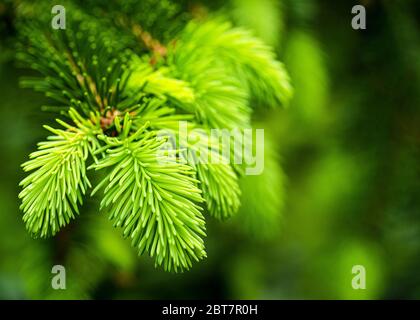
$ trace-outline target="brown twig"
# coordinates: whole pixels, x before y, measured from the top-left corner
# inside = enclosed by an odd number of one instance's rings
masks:
[[[94,96],[95,100],[99,107],[102,113],[105,108],[106,102],[102,101],[102,100],[99,94],[95,83],[89,75],[83,76],[81,72],[73,58],[73,57],[70,52],[66,51],[65,53],[69,62],[70,62],[71,66],[71,67],[76,73],[76,79],[82,87],[85,81],[92,95]]]
[[[146,47],[153,53],[153,56],[150,62],[153,65],[157,63],[157,62],[160,58],[164,58],[167,54],[167,48],[163,45],[156,39],[153,38],[149,32],[145,31],[137,24],[132,23],[131,25],[131,29],[133,33],[139,40],[143,42]]]

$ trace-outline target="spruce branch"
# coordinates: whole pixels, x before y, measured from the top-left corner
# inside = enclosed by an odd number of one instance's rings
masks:
[[[183,151],[178,155],[196,171],[196,177],[200,182],[199,186],[202,191],[203,196],[207,210],[211,215],[219,219],[225,219],[235,214],[238,210],[240,203],[239,199],[241,193],[238,182],[239,178],[230,161],[221,151],[219,142],[215,137],[211,136],[210,130],[201,128],[192,121],[191,115],[185,114],[176,114],[176,109],[172,107],[167,106],[166,100],[155,98],[145,98],[141,108],[136,113],[140,115],[133,118],[133,126],[140,127],[148,123],[153,130],[164,130],[175,139],[171,148],[173,151],[177,146]],[[186,140],[179,137],[180,121],[186,124],[187,132],[188,136]],[[205,158],[205,162],[200,160]]]
[[[158,154],[159,149],[165,141],[156,137],[153,131],[146,131],[147,124],[130,136],[126,134],[130,130],[131,120],[126,116],[121,130],[122,136],[114,138],[104,136],[100,137],[106,144],[105,148],[107,156],[93,166],[97,170],[109,167],[113,169],[94,190],[92,194],[96,193],[100,187],[105,186],[104,196],[101,202],[101,208],[106,208],[109,213],[110,220],[114,221],[114,227],[122,227],[124,237],[131,237],[132,246],[137,248],[139,255],[146,252],[155,259],[156,265],[162,265],[166,271],[180,271],[190,268],[193,260],[198,261],[206,256],[202,237],[205,236],[205,224],[201,211],[201,204],[203,200],[195,178],[193,169],[187,165]]]
[[[241,167],[231,162],[239,150],[231,148],[222,154],[219,141],[210,135],[211,129],[227,129],[241,135],[246,128],[251,128],[252,98],[273,106],[286,105],[291,93],[288,75],[270,48],[246,31],[219,20],[192,21],[185,26],[184,7],[166,0],[159,2],[154,12],[155,1],[118,0],[111,2],[89,0],[85,8],[79,0],[71,5],[72,19],[67,20],[66,30],[54,31],[47,27],[51,17],[44,4],[38,18],[38,7],[24,0],[19,8],[21,43],[18,55],[19,61],[37,72],[39,76],[25,79],[23,85],[45,93],[52,104],[43,109],[59,112],[67,121],[57,120],[63,129],[45,128],[54,134],[39,146],[22,168],[30,174],[21,182],[23,189],[20,194],[26,227],[34,237],[52,236],[78,214],[84,197],[91,185],[87,175],[87,167],[98,171],[108,171],[104,179],[92,190],[92,195],[103,189],[100,209],[107,212],[115,227],[121,228],[124,237],[129,237],[139,254],[147,253],[165,270],[178,272],[189,269],[194,261],[202,260],[207,255],[204,249],[205,225],[202,210],[222,220],[236,214],[241,203]],[[194,131],[195,137],[181,138],[178,130],[181,121]],[[258,181],[270,186],[270,175]],[[163,135],[169,129],[176,136]],[[161,23],[166,18],[171,27]],[[204,157],[213,161],[199,161]],[[173,147],[165,150],[166,143]],[[276,210],[269,206],[270,214]],[[236,136],[230,139],[236,144]]]
[[[139,128],[148,122],[153,130],[162,130],[172,134],[177,134],[181,122],[183,121],[191,124],[195,117],[191,114],[179,113],[175,107],[170,105],[168,100],[164,97],[147,96],[143,96],[140,100],[138,107],[133,112],[133,126]]]
[[[230,163],[230,159],[226,155],[222,154],[218,140],[211,136],[209,131],[201,130],[196,132],[186,144],[180,146],[186,149],[184,156],[187,161],[197,172],[197,177],[201,182],[200,186],[205,200],[208,212],[213,216],[219,219],[225,219],[235,214],[239,210],[241,192],[238,182],[238,177]]]
[[[210,136],[210,130],[204,128],[210,128],[212,123],[215,128],[226,126],[232,127],[237,126],[239,121],[243,127],[249,120],[245,114],[244,120],[233,120],[228,123],[222,123],[227,116],[219,115],[219,109],[226,110],[223,106],[223,96],[214,94],[215,104],[207,105],[208,114],[202,116],[206,118],[214,114],[219,117],[220,121],[208,121],[208,126],[195,124],[187,114],[175,114],[176,110],[167,106],[159,108],[160,103],[151,104],[139,111],[140,115],[137,122],[143,123],[147,119],[155,129],[169,129],[176,135],[176,139],[182,149],[185,149],[190,156],[186,156],[186,161],[196,169],[201,188],[208,212],[213,216],[220,219],[225,219],[236,213],[239,207],[240,191],[237,174],[228,159],[224,158],[219,147],[219,142]],[[211,97],[203,97],[195,100],[195,94],[187,82],[166,76],[159,71],[155,71],[147,64],[135,59],[135,68],[128,84],[129,88],[142,88],[143,92],[153,93],[159,96],[165,96],[177,106],[189,104],[192,109],[207,100],[212,101]],[[188,143],[188,141],[183,144],[178,135],[179,121],[186,121],[188,130],[197,129],[207,130],[206,134],[198,136],[198,143]],[[209,160],[210,156],[217,163],[199,163],[200,154]],[[203,95],[211,95],[211,92],[207,91]],[[231,95],[235,97],[236,92],[232,91]],[[236,112],[235,114],[241,115],[244,113]],[[164,69],[165,74],[168,69]],[[229,105],[227,100],[225,105]]]
[[[147,93],[152,94],[158,97],[165,97],[172,101],[175,104],[190,104],[194,103],[195,97],[195,92],[188,82],[172,77],[170,70],[166,67],[162,67],[157,70],[154,69],[147,60],[141,59],[137,56],[133,55],[130,62],[132,72],[127,85],[129,89],[135,92],[141,91]]]
[[[127,67],[129,52],[122,48],[116,39],[106,31],[100,30],[101,27],[84,20],[85,16],[75,15],[75,18],[63,32],[51,32],[40,27],[36,21],[24,26],[21,31],[23,35],[22,45],[18,53],[18,59],[24,64],[39,72],[43,77],[24,78],[21,83],[25,87],[31,87],[38,91],[43,92],[50,98],[55,101],[56,105],[44,107],[44,110],[60,112],[66,116],[69,106],[88,116],[93,111],[105,112],[110,108],[116,108],[120,105],[134,104],[133,100],[123,94],[128,76]]]
[[[187,43],[187,48],[195,47],[195,55],[206,56],[211,56],[217,61],[221,62],[224,68],[228,68],[236,78],[240,80],[254,98],[271,106],[287,105],[292,95],[292,89],[290,83],[289,77],[283,65],[275,57],[273,49],[251,34],[251,32],[241,28],[233,28],[230,23],[216,19],[204,21],[191,21],[181,34],[180,41],[175,44],[175,52],[179,51],[186,52],[185,48],[180,50],[178,46],[183,46],[182,43]]]
[[[248,103],[248,94],[238,79],[228,73],[217,57],[207,52],[205,47],[200,47],[195,41],[195,39],[181,39],[176,44],[175,48],[169,52],[167,58],[169,67],[173,77],[181,80],[187,83],[189,87],[193,90],[195,98],[192,103],[185,101],[180,105],[185,111],[195,114],[197,122],[208,128],[225,128],[229,129],[237,127],[248,127],[250,122],[250,109]]]
[[[62,227],[69,223],[79,212],[78,206],[82,204],[83,196],[91,185],[86,173],[86,162],[88,155],[93,153],[99,144],[95,136],[99,128],[89,121],[85,120],[74,110],[70,110],[69,114],[78,127],[72,126],[60,120],[56,121],[67,130],[52,128],[48,126],[43,126],[49,131],[55,135],[49,136],[47,141],[38,144],[38,151],[32,153],[29,160],[22,165],[25,172],[32,171],[20,184],[23,188],[19,196],[22,200],[21,208],[24,213],[23,219],[29,232],[35,237],[45,237],[53,235]]]

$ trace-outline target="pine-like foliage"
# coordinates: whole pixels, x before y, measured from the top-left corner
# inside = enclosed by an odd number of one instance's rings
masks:
[[[53,235],[79,213],[78,205],[83,203],[83,196],[91,185],[86,173],[86,161],[88,156],[97,146],[97,141],[94,135],[99,132],[95,126],[80,117],[75,110],[71,109],[69,113],[77,126],[71,126],[61,121],[57,120],[66,130],[44,127],[55,135],[48,137],[48,141],[39,143],[39,150],[30,155],[31,160],[23,164],[24,171],[34,171],[19,184],[24,188],[19,196],[22,200],[21,208],[25,213],[23,218],[29,231],[35,236],[43,237]]]
[[[190,268],[193,261],[206,257],[204,245],[205,227],[203,212],[224,220],[239,210],[241,194],[240,185],[241,168],[230,161],[235,153],[221,154],[217,142],[208,141],[210,129],[236,129],[237,134],[250,127],[253,101],[270,106],[286,105],[291,95],[289,80],[283,65],[276,60],[273,50],[249,32],[218,19],[195,20],[182,4],[170,5],[165,1],[125,1],[105,2],[89,0],[82,9],[74,4],[64,3],[68,17],[65,31],[49,29],[50,7],[23,1],[18,9],[21,37],[18,59],[25,65],[37,71],[38,76],[24,79],[21,84],[45,93],[51,103],[43,109],[57,113],[64,118],[58,121],[63,129],[47,128],[52,134],[22,167],[30,173],[21,183],[22,208],[27,228],[34,237],[46,237],[55,234],[79,213],[83,200],[91,186],[88,176],[104,172],[102,180],[90,193],[99,196],[98,190],[103,189],[101,208],[141,254],[146,252],[168,271],[180,271]],[[161,136],[162,130],[177,130],[181,121],[196,133],[185,142],[180,136]],[[138,8],[152,4],[158,15],[148,15]],[[218,158],[217,163],[203,163],[197,160],[203,156]],[[174,146],[162,154],[162,147],[167,144]],[[168,16],[166,21],[160,20],[160,16]]]
[[[146,132],[144,126],[128,137],[132,121],[126,115],[121,135],[117,138],[100,136],[106,143],[104,149],[108,155],[93,166],[96,170],[108,167],[113,168],[92,193],[102,186],[106,186],[103,198],[101,202],[101,208],[106,207],[110,213],[109,219],[114,221],[114,226],[123,228],[123,235],[131,237],[133,246],[137,247],[140,254],[146,251],[152,256],[156,256],[156,263],[163,266],[168,270],[177,270],[191,267],[191,259],[198,260],[205,256],[204,245],[201,237],[205,235],[204,230],[204,221],[199,204],[203,201],[200,190],[196,186],[198,182],[194,177],[194,172],[191,167],[157,154],[164,140],[156,138],[153,131]]]

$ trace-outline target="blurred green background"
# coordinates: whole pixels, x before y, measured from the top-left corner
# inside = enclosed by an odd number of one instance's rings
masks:
[[[19,78],[29,71],[17,68],[14,58],[15,34],[11,1],[0,0],[0,299],[81,299],[86,298],[101,299],[224,298],[247,299],[361,299],[420,298],[420,2],[412,0],[319,1],[311,0],[240,0],[203,2],[212,9],[221,11],[239,25],[253,29],[256,34],[274,47],[290,73],[295,92],[293,101],[288,109],[259,114],[257,118],[273,138],[283,172],[284,192],[276,198],[283,206],[279,231],[268,237],[252,236],[241,227],[240,216],[225,224],[208,218],[206,244],[209,257],[181,275],[155,269],[149,257],[138,257],[103,215],[98,214],[96,200],[87,200],[80,217],[51,240],[34,240],[26,233],[19,208],[19,182],[24,176],[20,166],[45,133],[40,125],[51,121],[50,116],[39,111],[45,100],[44,96],[19,87]],[[67,290],[59,291],[51,289],[51,269],[53,264],[64,264],[67,271]],[[367,8],[367,30],[351,29],[351,7],[361,3]],[[363,265],[366,269],[366,290],[354,290],[351,285],[353,265]],[[258,194],[250,182],[244,194]],[[266,199],[262,194],[259,200],[263,211]],[[242,211],[252,210],[252,204],[245,204]],[[268,185],[274,177],[268,176],[264,180]]]

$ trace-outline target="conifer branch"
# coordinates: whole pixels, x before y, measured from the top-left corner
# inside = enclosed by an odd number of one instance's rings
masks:
[[[147,253],[165,270],[178,272],[189,269],[193,262],[204,258],[205,221],[202,210],[222,220],[236,214],[241,203],[240,166],[231,163],[237,149],[221,154],[220,144],[210,134],[211,129],[235,129],[240,135],[245,128],[251,128],[252,99],[271,106],[286,105],[292,93],[287,73],[270,48],[246,31],[219,20],[190,21],[187,25],[182,6],[163,0],[158,5],[153,1],[118,0],[111,2],[92,0],[88,10],[76,0],[71,6],[72,18],[67,21],[66,29],[55,32],[46,27],[50,19],[49,11],[26,2],[18,9],[31,14],[26,18],[19,14],[21,39],[18,58],[25,65],[38,72],[39,76],[22,80],[23,85],[45,93],[51,104],[43,109],[61,113],[68,121],[57,120],[62,130],[45,126],[53,135],[39,145],[22,168],[30,174],[21,182],[23,189],[19,196],[22,200],[23,219],[29,232],[36,237],[46,237],[55,234],[75,217],[91,184],[87,176],[88,163],[94,161],[90,167],[96,171],[109,170],[104,179],[94,188],[92,195],[102,188],[101,210],[107,212],[115,227],[122,228],[124,237],[129,237],[139,254]],[[198,138],[185,141],[177,133],[181,121],[187,123],[188,128],[201,130]],[[175,132],[174,141],[167,135],[162,139],[160,130]],[[156,16],[147,15],[148,8],[156,6]],[[166,19],[172,25],[169,29],[160,22]],[[168,143],[173,145],[168,151],[163,148]],[[202,162],[201,157],[213,159]]]
[[[70,116],[78,126],[74,127],[60,120],[56,121],[67,130],[52,128],[48,126],[43,126],[54,135],[49,137],[47,141],[38,144],[38,150],[30,155],[31,160],[22,164],[24,171],[33,171],[19,184],[24,188],[19,195],[22,200],[21,210],[25,213],[23,219],[29,232],[35,237],[45,237],[53,235],[57,232],[79,213],[79,206],[83,201],[82,197],[91,185],[86,173],[86,161],[89,154],[93,154],[99,144],[95,137],[98,127],[82,118],[75,110],[70,110]]]
[[[205,234],[204,221],[199,203],[203,202],[200,190],[195,186],[198,182],[194,177],[194,170],[189,166],[159,155],[158,150],[165,141],[154,136],[154,131],[145,131],[148,124],[137,130],[135,134],[129,136],[123,132],[129,132],[131,124],[127,116],[121,128],[122,136],[117,138],[101,137],[106,144],[105,150],[108,155],[93,166],[97,170],[108,167],[114,168],[95,189],[92,194],[105,185],[104,196],[101,202],[101,208],[106,208],[109,213],[110,220],[114,221],[114,227],[122,227],[124,237],[130,237],[133,246],[137,248],[139,255],[146,252],[155,259],[156,265],[162,265],[168,271],[180,271],[190,268],[194,260],[198,261],[206,256],[202,238]]]

